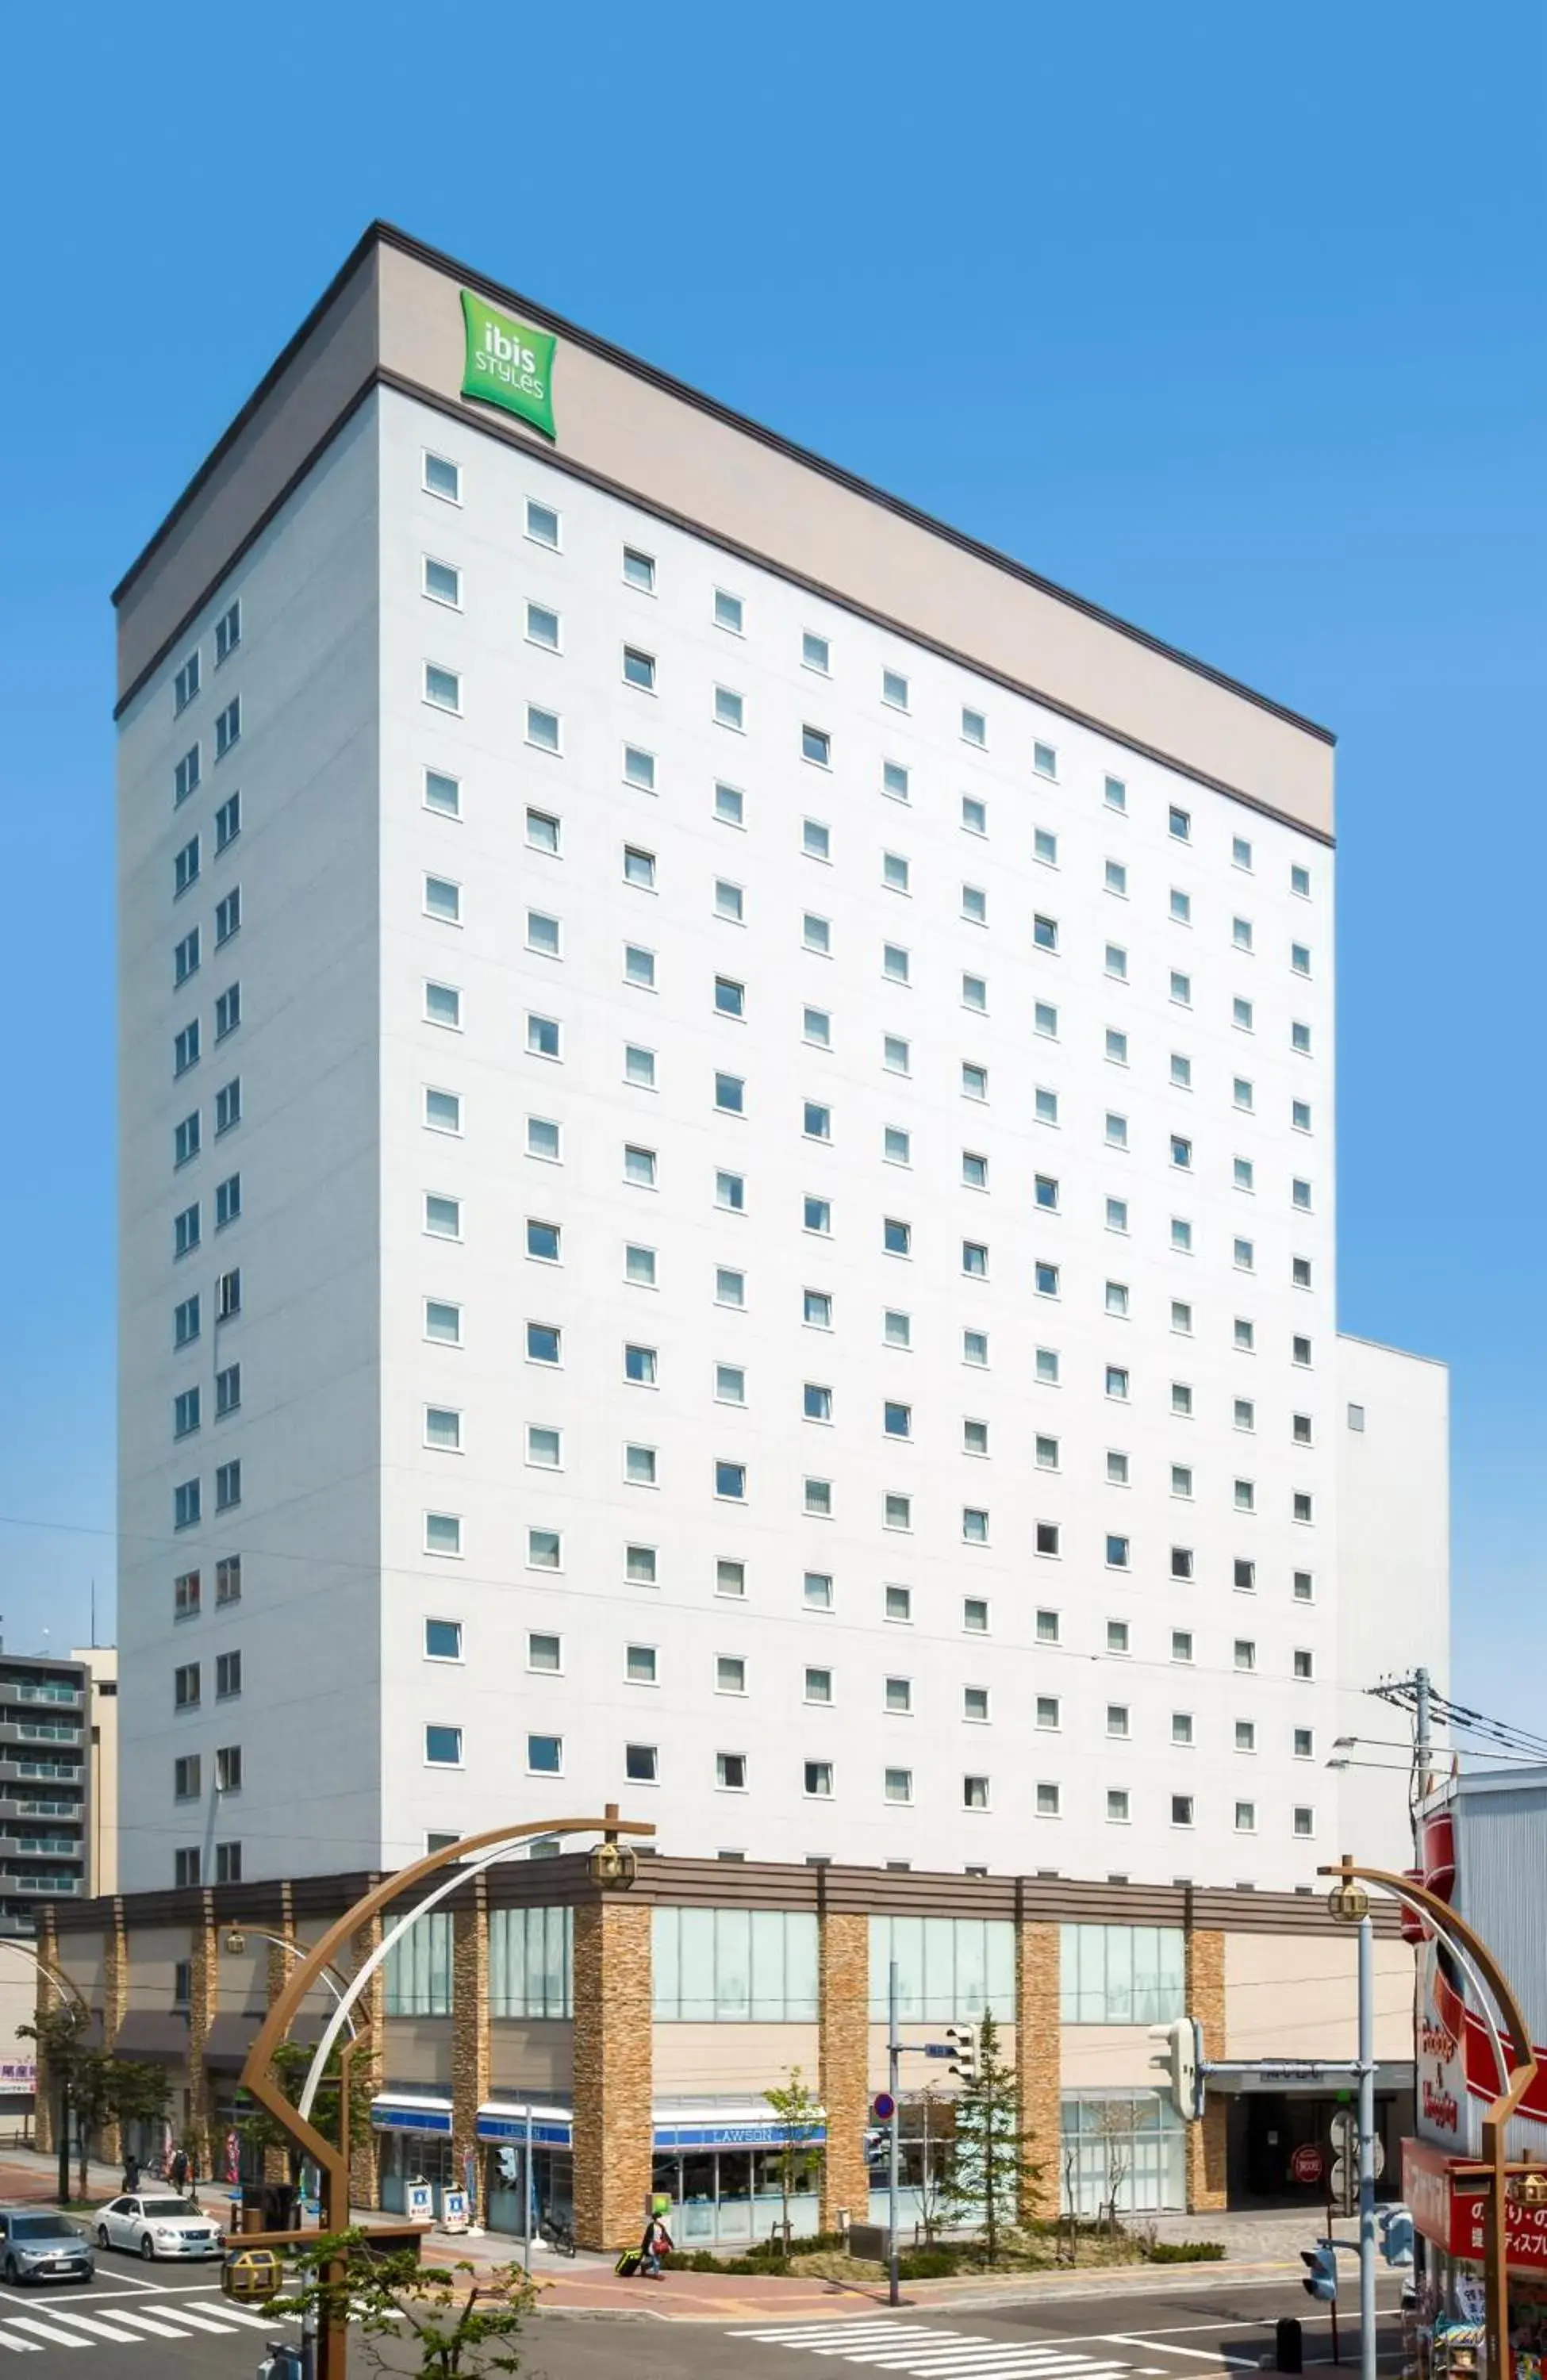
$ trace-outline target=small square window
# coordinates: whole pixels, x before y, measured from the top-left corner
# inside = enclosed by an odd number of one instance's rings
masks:
[[[655,1088],[655,1053],[650,1050],[637,1045],[625,1045],[625,1080],[635,1087],[650,1089]]]
[[[982,924],[987,924],[987,892],[981,888],[965,882],[961,888],[961,916],[968,921]]]
[[[742,1271],[725,1267],[718,1267],[715,1273],[715,1303],[737,1310],[744,1308],[746,1302],[746,1276]]]
[[[981,748],[988,745],[986,717],[981,710],[964,705],[961,711],[961,725],[960,730],[962,740]]]
[[[1170,915],[1174,922],[1190,925],[1192,913],[1190,894],[1181,889],[1173,887],[1170,892],[1169,900]]]
[[[989,1344],[988,1334],[978,1330],[968,1330],[963,1331],[962,1362],[977,1366],[986,1367],[989,1362]]]
[[[739,692],[716,684],[713,692],[713,715],[715,722],[737,733],[744,732],[745,721],[744,696]]]
[[[831,953],[831,927],[828,919],[811,913],[805,913],[802,925],[802,937],[804,947],[809,951],[826,955]]]
[[[829,1013],[815,1007],[807,1006],[802,1012],[802,1038],[812,1046],[823,1049],[831,1048],[831,1017]]]
[[[888,1125],[883,1127],[883,1160],[888,1163],[906,1167],[911,1164],[911,1135],[904,1128]]]
[[[961,801],[961,821],[964,831],[981,836],[988,832],[986,805],[980,799],[963,795]]]
[[[883,791],[889,797],[905,803],[910,800],[910,777],[907,768],[894,761],[883,761]]]
[[[713,1492],[718,1500],[746,1501],[747,1469],[744,1464],[725,1460],[716,1459],[713,1468]]]
[[[715,1569],[715,1594],[739,1599],[744,1598],[746,1594],[746,1564],[738,1560],[724,1558],[717,1560]]]
[[[971,1544],[987,1544],[989,1540],[989,1517],[987,1510],[967,1507],[962,1512],[962,1536],[964,1542]]]
[[[1104,864],[1104,883],[1106,891],[1119,897],[1127,897],[1127,870],[1125,864],[1108,858]]]
[[[655,986],[655,956],[652,952],[640,946],[626,945],[624,952],[624,978],[636,988],[654,990]]]
[[[802,758],[808,761],[825,768],[831,765],[831,734],[809,724],[802,726],[801,736]]]
[[[912,1524],[911,1498],[907,1495],[888,1491],[883,1498],[883,1526],[891,1530],[909,1532]]]
[[[1168,832],[1175,839],[1185,842],[1190,841],[1190,814],[1174,805],[1168,811]]]
[[[807,856],[825,862],[831,859],[831,832],[827,825],[810,817],[802,820],[802,849]]]
[[[831,665],[830,646],[828,638],[810,631],[803,631],[801,644],[801,661],[803,666],[823,674],[829,674]]]
[[[909,702],[909,685],[907,675],[890,669],[883,669],[883,701],[889,706],[906,710]]]
[[[1104,958],[1104,971],[1112,978],[1124,981],[1127,979],[1127,951],[1122,947],[1109,943],[1105,946]]]
[[[625,1279],[629,1284],[653,1289],[657,1281],[657,1255],[654,1248],[629,1243],[625,1248]]]
[[[899,1585],[887,1585],[884,1590],[883,1604],[884,1617],[887,1621],[898,1624],[910,1623],[912,1614],[911,1589]]]
[[[740,829],[745,823],[745,810],[744,796],[740,790],[727,784],[717,783],[714,789],[714,815],[721,822]]]

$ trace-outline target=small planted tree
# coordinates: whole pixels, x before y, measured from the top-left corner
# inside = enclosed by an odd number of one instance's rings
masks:
[[[943,2197],[956,2219],[980,2218],[986,2262],[996,2264],[1005,2231],[1013,2228],[1021,2198],[1040,2177],[1041,2168],[1029,2157],[1031,2136],[1021,2129],[1019,2091],[1015,2068],[1001,2054],[997,2024],[986,2010],[978,2028],[974,2058],[956,2101],[954,2149],[943,2181]]]
[[[307,2327],[321,2329],[351,2322],[367,2358],[377,2370],[423,2380],[479,2380],[479,2374],[514,2374],[521,2367],[516,2342],[534,2295],[530,2279],[516,2264],[481,2275],[466,2260],[447,2268],[422,2265],[411,2252],[372,2254],[368,2233],[354,2229],[310,2240],[296,2255],[296,2287],[268,2301],[265,2312],[298,2317]],[[393,2352],[384,2357],[381,2342],[391,2340]]]
[[[777,2132],[776,2167],[782,2203],[781,2221],[786,2254],[790,2239],[789,2201],[810,2180],[822,2160],[822,2147],[814,2136],[822,2111],[820,2100],[805,2082],[799,2065],[789,2067],[785,2085],[768,2088],[763,2095],[774,2114]]]
[[[79,2155],[78,2196],[84,2201],[88,2193],[90,2152],[93,2139],[108,2122],[155,2119],[164,2115],[170,2095],[167,2075],[155,2065],[117,2058],[86,2042],[85,2035],[92,2021],[88,2010],[73,2001],[38,2014],[35,2023],[17,2027],[18,2035],[33,2039],[41,2048],[58,2093],[58,2191],[62,2202],[69,2196],[68,2142],[72,2113],[76,2127]]]
[[[303,2153],[267,2109],[243,2095],[235,2124],[239,2140],[260,2151],[281,2149],[286,2154],[289,2180],[294,2186],[300,2179]],[[341,2045],[335,2045],[328,2058],[310,2116],[312,2125],[332,2145],[339,2145],[342,2090]],[[368,2056],[351,2064],[348,2074],[348,2139],[355,2143],[368,2134],[375,2071]],[[287,2041],[277,2044],[271,2061],[276,2081],[292,2105],[298,2104],[314,2053],[302,2045]]]

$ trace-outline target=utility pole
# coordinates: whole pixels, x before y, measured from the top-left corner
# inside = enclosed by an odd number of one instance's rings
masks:
[[[1376,2228],[1374,2196],[1375,2170],[1372,1920],[1367,1912],[1359,1921],[1358,1942],[1358,2231],[1361,2380],[1377,2380],[1376,2333]]]
[[[900,2104],[899,2099],[899,2058],[902,2046],[898,2038],[898,1965],[895,1959],[888,1965],[888,2091],[893,2105],[890,2121],[888,2191],[888,2303],[895,2308],[900,2302],[898,2223]]]
[[[1418,1799],[1422,1800],[1430,1791],[1431,1745],[1431,1677],[1427,1667],[1419,1666],[1414,1672],[1415,1702],[1415,1728],[1414,1758]]]

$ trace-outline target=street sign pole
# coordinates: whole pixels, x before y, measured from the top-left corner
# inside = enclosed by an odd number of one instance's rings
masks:
[[[1358,1940],[1358,2179],[1360,2344],[1361,2380],[1376,2380],[1376,2231],[1374,2200],[1375,2165],[1373,2022],[1372,1922],[1368,1913],[1360,1919]]]
[[[893,2104],[890,2124],[888,2194],[888,2303],[895,2308],[900,2303],[898,2240],[899,2148],[900,2107],[898,2102],[900,2041],[897,2033],[898,2012],[898,1966],[895,1960],[888,1964],[888,2089]]]

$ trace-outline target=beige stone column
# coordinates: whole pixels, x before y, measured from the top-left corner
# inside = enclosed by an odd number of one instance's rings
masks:
[[[367,2039],[354,2059],[353,2073],[375,2085],[382,2075],[384,2046],[385,1993],[384,1967],[377,1967],[355,2008],[356,2019]],[[378,2210],[381,2203],[377,2142],[368,2121],[352,2127],[350,2141],[350,2200],[353,2206]],[[380,1945],[384,1928],[378,1913],[350,1937],[353,1969],[357,1972]],[[372,1876],[368,1881],[372,1886],[380,1879]]]
[[[35,2043],[36,2069],[34,2108],[34,2141],[40,2152],[53,2154],[57,2148],[55,2089],[44,2044],[41,2038]],[[55,1968],[59,1964],[59,1947],[53,1903],[44,1902],[38,1912],[37,1949],[41,1958]],[[57,1990],[40,1971],[35,1981],[34,2022],[41,2026],[43,2020],[62,2003]]]
[[[275,1932],[279,1937],[266,1946],[265,1978],[266,2006],[272,2009],[279,1998],[291,1971],[296,1964],[293,1897],[289,1883],[281,1884],[281,1914]],[[282,2182],[289,2180],[290,2161],[287,2147],[276,2143],[263,2149],[263,2179],[268,2181]]]
[[[112,1899],[104,1941],[103,2047],[107,2056],[112,2056],[128,2010],[129,1991],[128,1942],[122,1898]],[[97,2153],[105,2163],[118,2163],[122,2154],[122,2131],[116,2119],[109,2119],[102,2126]]]
[[[1016,2060],[1021,2131],[1028,2135],[1028,2172],[1023,2180],[1020,2219],[1055,2218],[1060,2202],[1061,2049],[1060,1933],[1058,1924],[1019,1914],[1017,1926],[1016,1999]]]
[[[213,1891],[203,1887],[199,1894],[199,1913],[190,1929],[190,1961],[191,1975],[189,2030],[189,2131],[193,2138],[184,2143],[197,2157],[197,2169],[201,2179],[208,2177],[215,2150],[213,2094],[205,2060],[205,2046],[219,2007],[220,1931],[215,1921]]]
[[[484,1875],[473,1878],[473,1906],[454,1910],[452,1919],[452,2068],[453,2140],[457,2180],[461,2181],[468,2152],[473,2152],[477,2172],[477,2111],[491,2094],[491,2034],[489,2003],[489,1915]]]
[[[837,2228],[838,2209],[847,2209],[852,2221],[868,2222],[870,2178],[863,2147],[869,2105],[870,1920],[865,1913],[834,1912],[823,1907],[819,1913],[819,2078],[826,2125],[826,2150],[822,2171],[822,2228]]]
[[[1222,1931],[1195,1929],[1189,1912],[1186,1946],[1186,2007],[1201,2026],[1204,2057],[1222,2059],[1226,2054],[1225,1999],[1225,1937]],[[1187,2204],[1189,2212],[1219,2211],[1226,2206],[1226,2105],[1221,2098],[1208,2100],[1202,2120],[1187,2128]]]
[[[578,2244],[591,2249],[616,2249],[636,2240],[647,2211],[652,2171],[652,2018],[651,1907],[629,1898],[626,1890],[581,1903],[575,1911],[573,1956],[574,2224]]]

